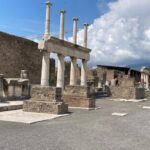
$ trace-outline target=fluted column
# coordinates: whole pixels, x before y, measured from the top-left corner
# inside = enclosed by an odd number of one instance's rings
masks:
[[[75,57],[71,57],[71,62],[70,75],[70,85],[76,85],[77,84],[76,73],[77,69],[76,71],[77,66],[76,61],[77,63],[77,59]]]
[[[58,62],[57,75],[57,87],[59,87],[63,89],[64,87],[64,56],[60,54],[58,54]]]
[[[64,40],[64,26],[65,14],[65,10],[61,10],[60,13],[60,33],[59,38],[62,40]]]
[[[81,86],[87,86],[87,60],[82,60],[81,65]]]
[[[77,44],[77,29],[78,31],[77,27],[77,23],[79,19],[75,17],[73,19],[73,43],[76,44]]]
[[[87,44],[88,36],[88,28],[89,24],[84,24],[84,37],[83,46],[87,48]]]
[[[51,55],[47,52],[43,52],[42,64],[41,79],[41,86],[49,86],[49,55]]]
[[[48,0],[46,3],[46,13],[45,24],[45,28],[44,39],[45,39],[49,38],[50,34],[50,8],[52,5]]]

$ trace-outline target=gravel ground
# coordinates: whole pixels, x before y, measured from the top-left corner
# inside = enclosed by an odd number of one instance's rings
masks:
[[[129,102],[123,102],[111,101],[107,99],[97,99],[97,106],[101,106],[101,109],[93,110],[80,110],[74,109],[70,110],[71,114],[68,116],[48,121],[41,122],[29,125],[25,124],[8,122],[0,122],[0,150],[150,150],[150,109],[142,109],[142,106],[150,106],[150,101],[144,102],[135,103]],[[127,115],[122,117],[118,116],[112,116],[111,114],[115,112],[122,113],[128,113]]]

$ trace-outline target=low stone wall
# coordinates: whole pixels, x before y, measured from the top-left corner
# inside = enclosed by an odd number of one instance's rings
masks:
[[[126,77],[124,78],[119,81],[119,85],[117,86],[111,86],[110,89],[110,96],[112,96],[114,98],[132,99],[143,99],[145,96],[145,92],[144,88],[136,87],[135,80],[135,78],[130,78]]]
[[[110,88],[111,94],[111,96],[114,98],[130,99],[143,99],[145,96],[145,90],[142,88],[128,87],[129,88],[123,87],[112,87]]]
[[[91,92],[90,94],[90,87],[78,86],[66,86],[64,92],[63,98],[64,102],[68,104],[69,106],[74,107],[80,107],[91,108],[95,108],[95,101],[94,96]]]
[[[0,101],[9,100],[15,100],[26,99],[30,98],[30,87],[29,80],[27,79],[11,78],[4,78],[4,76],[2,75],[0,75]]]
[[[29,80],[27,79],[11,78],[4,78],[4,93],[5,97],[4,95],[5,98],[10,100],[25,99],[29,99],[30,97],[30,87]]]
[[[39,85],[32,87],[32,95],[30,100],[26,101],[24,101],[23,108],[24,111],[31,112],[45,113],[56,114],[63,114],[68,112],[68,105],[63,102],[62,97],[61,88],[49,87],[42,87]]]

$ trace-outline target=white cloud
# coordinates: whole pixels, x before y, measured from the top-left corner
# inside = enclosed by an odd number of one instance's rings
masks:
[[[108,4],[109,12],[98,18],[94,20],[93,24],[89,25],[88,40],[88,47],[92,49],[90,64],[128,64],[135,64],[143,62],[149,62],[150,50],[150,12],[149,14],[150,6],[150,0],[118,0],[117,2],[113,2]],[[83,30],[78,31],[78,43],[82,45],[83,35]]]

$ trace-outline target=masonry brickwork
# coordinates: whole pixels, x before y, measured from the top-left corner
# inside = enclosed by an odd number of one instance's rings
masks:
[[[64,92],[63,98],[64,102],[68,104],[71,107],[78,107],[91,108],[95,108],[95,101],[94,96],[90,91],[90,87],[80,86],[66,86]]]
[[[135,78],[131,78],[125,77],[123,78],[119,81],[119,83],[120,81],[119,86],[114,86],[110,87],[110,95],[114,98],[132,99],[143,99],[145,96],[145,92],[144,88],[138,87],[136,87],[136,85]]]
[[[41,66],[42,56],[39,50],[38,49],[38,44],[32,41],[19,37],[11,35],[6,33],[0,32],[0,73],[5,75],[5,77],[14,78],[19,78],[20,76],[20,70],[28,70],[29,74],[29,78],[31,82],[31,83],[36,84],[40,83],[41,70]]]

